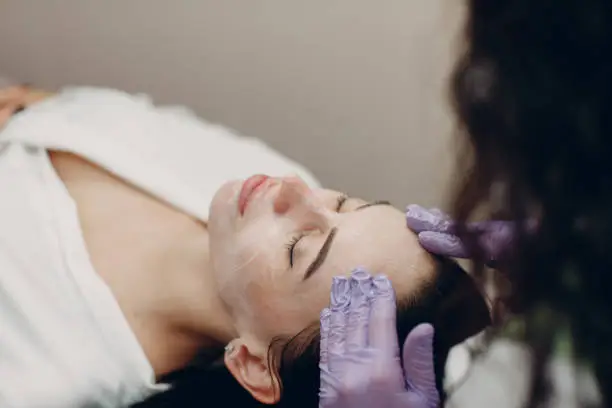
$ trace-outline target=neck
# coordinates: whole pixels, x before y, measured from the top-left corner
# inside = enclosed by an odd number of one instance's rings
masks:
[[[236,335],[232,321],[219,297],[212,274],[208,245],[208,233],[200,224],[197,233],[179,242],[173,243],[171,248],[163,254],[163,266],[155,269],[158,271],[154,280],[149,276],[147,288],[148,295],[144,297],[140,308],[143,312],[141,316],[147,316],[144,326],[149,327],[139,339],[158,376],[164,375],[185,367],[201,352],[219,350]]]
[[[49,152],[53,165],[78,207],[84,237],[95,269],[111,290],[132,330],[156,372],[160,376],[184,367],[202,350],[218,348],[234,336],[233,326],[217,294],[210,267],[208,232],[205,226],[188,215],[119,179],[104,170],[77,156],[67,153]]]

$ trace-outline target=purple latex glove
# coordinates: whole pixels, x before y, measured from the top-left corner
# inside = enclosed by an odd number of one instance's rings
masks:
[[[321,344],[320,361],[321,379],[319,408],[437,408],[439,403],[439,394],[436,388],[433,361],[433,327],[428,324],[419,325],[410,332],[404,344],[403,353],[403,370],[401,360],[396,328],[396,304],[394,291],[389,280],[382,276],[374,278],[362,270],[355,270],[349,280],[343,277],[333,278],[330,310],[325,308],[321,315]]]
[[[458,258],[469,258],[473,255],[468,251],[459,237],[454,234],[457,225],[448,215],[437,209],[426,209],[417,205],[409,205],[406,209],[407,226],[418,235],[419,243],[429,252],[439,255]],[[483,249],[486,260],[490,263],[500,260],[510,249],[515,235],[515,224],[510,221],[482,221],[468,224],[468,230],[478,234],[479,243]],[[527,228],[536,226],[531,222]]]

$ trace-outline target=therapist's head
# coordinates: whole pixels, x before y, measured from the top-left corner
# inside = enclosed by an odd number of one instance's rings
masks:
[[[458,152],[457,187],[453,200],[453,214],[458,232],[474,256],[474,275],[483,284],[492,283],[496,293],[504,294],[502,311],[520,316],[524,326],[519,339],[536,352],[524,377],[533,379],[528,388],[536,390],[524,404],[530,407],[546,405],[555,387],[542,387],[548,365],[557,358],[556,340],[571,331],[571,353],[591,371],[598,386],[596,402],[585,399],[583,405],[609,405],[612,400],[612,348],[599,346],[612,343],[612,287],[610,239],[612,231],[612,65],[608,50],[612,49],[612,8],[609,0],[570,1],[496,0],[467,0],[464,18],[463,49],[452,76],[452,101],[464,150]],[[475,231],[465,227],[465,222],[488,217],[511,220],[516,227],[511,255],[503,265],[504,279],[487,282],[484,266],[485,241],[478,238]],[[539,227],[535,230],[529,227],[535,218]]]
[[[404,214],[387,203],[368,202],[333,191],[320,189],[310,189],[300,178],[268,178],[256,176],[245,181],[229,182],[218,191],[212,202],[209,223],[211,239],[211,258],[219,293],[234,320],[237,332],[253,347],[266,347],[274,335],[295,333],[316,319],[321,309],[327,304],[332,277],[341,274],[347,274],[356,266],[388,275],[393,282],[399,295],[409,295],[432,276],[433,261],[419,246],[414,235],[406,228]]]

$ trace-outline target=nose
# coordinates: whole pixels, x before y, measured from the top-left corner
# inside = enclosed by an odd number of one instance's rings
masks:
[[[324,205],[316,196],[306,183],[301,179],[297,177],[287,177],[281,179],[277,195],[274,200],[274,210],[276,214],[281,215],[291,213],[291,216],[305,218],[311,223],[319,224],[326,221],[328,215],[327,210]]]
[[[285,177],[280,179],[280,187],[274,201],[274,210],[277,214],[281,215],[286,213],[292,209],[304,204],[306,204],[312,194],[310,189],[299,177]]]

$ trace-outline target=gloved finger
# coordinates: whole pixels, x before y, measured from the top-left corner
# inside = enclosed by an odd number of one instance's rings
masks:
[[[320,315],[320,356],[319,365],[320,369],[327,368],[328,362],[328,343],[330,328],[330,321],[331,313],[329,309],[325,307],[322,311]]]
[[[426,397],[429,406],[433,407],[437,407],[439,403],[439,393],[436,387],[435,377],[433,345],[434,333],[434,329],[432,325],[428,324],[420,324],[413,329],[408,335],[404,343],[403,350],[403,360],[404,374],[408,389],[416,390]]]
[[[473,223],[468,226],[468,230],[472,232],[478,233],[477,241],[484,253],[487,262],[494,261],[500,259],[503,255],[511,247],[514,236],[514,228],[512,223],[503,221],[484,221],[486,222]],[[425,249],[432,253],[445,256],[459,258],[468,258],[472,255],[465,246],[460,238],[455,235],[428,231],[423,231],[418,236],[419,242]]]
[[[396,305],[395,294],[390,281],[386,276],[377,276],[373,281],[374,291],[370,315],[369,328],[369,346],[388,353],[390,357],[395,357],[399,356],[399,347],[397,338],[396,319]]]
[[[460,238],[452,234],[428,231],[425,231],[418,234],[418,240],[422,247],[433,254],[449,257],[460,258],[469,258],[470,254],[463,244]]]
[[[446,232],[452,231],[454,227],[454,222],[445,214],[444,214],[439,210],[433,212],[418,205],[413,204],[406,207],[406,220],[408,228],[417,233],[425,231]]]
[[[344,277],[334,277],[333,279],[331,292],[330,323],[328,339],[328,368],[332,371],[338,368],[336,364],[337,360],[335,357],[343,355],[345,350],[346,333],[347,317],[350,304],[350,291],[348,280]]]
[[[492,224],[497,223],[505,223],[505,221],[475,221],[477,222],[473,222],[467,223],[466,228],[467,231],[473,233],[486,233],[491,230],[492,226]]]
[[[431,213],[431,214],[440,218],[449,220],[451,219],[449,215],[445,212],[438,208],[431,208],[427,210]]]
[[[478,238],[479,243],[486,255],[489,265],[498,261],[503,261],[511,251],[519,232],[529,235],[537,232],[538,225],[538,221],[534,219],[529,219],[524,222],[522,231],[519,231],[520,225],[512,221],[490,221],[482,222],[485,226],[480,230],[481,232]]]
[[[479,243],[489,260],[495,260],[500,258],[505,251],[508,251],[512,244],[514,237],[514,228],[509,223],[493,222],[488,228],[487,232],[482,234],[479,238]]]
[[[372,276],[362,269],[357,269],[353,271],[349,280],[351,296],[346,339],[346,346],[347,350],[354,350],[363,348],[367,345],[368,333],[368,321],[370,313],[370,304],[369,299],[372,293],[373,288],[372,283]]]

